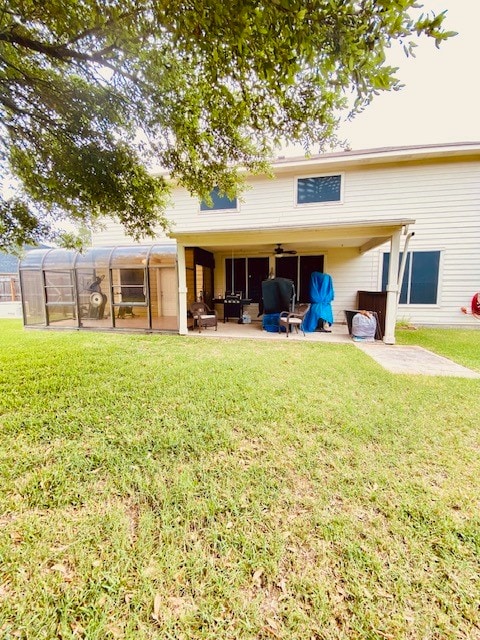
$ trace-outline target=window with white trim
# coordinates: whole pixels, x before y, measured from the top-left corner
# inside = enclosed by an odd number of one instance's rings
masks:
[[[297,178],[296,183],[296,203],[299,205],[317,203],[341,202],[342,175],[334,175],[314,176]]]
[[[413,252],[408,252],[405,266],[405,270],[403,279],[399,301],[400,304],[437,304],[440,266],[440,251],[417,251]],[[382,290],[385,290],[388,280],[388,273],[390,254],[386,252],[383,256],[382,283]],[[400,262],[402,258],[402,254],[400,254]]]
[[[238,203],[237,198],[231,199],[226,195],[220,192],[219,188],[215,187],[210,193],[210,196],[212,200],[212,204],[210,205],[206,202],[203,199],[200,204],[200,211],[206,211],[233,210],[238,210]]]

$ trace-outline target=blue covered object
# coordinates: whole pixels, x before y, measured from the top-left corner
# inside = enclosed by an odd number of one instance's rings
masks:
[[[303,320],[302,327],[305,332],[314,332],[317,328],[319,320],[332,324],[333,318],[331,303],[334,298],[334,292],[332,279],[329,274],[318,272],[311,273],[310,288],[310,297],[311,305]]]
[[[279,332],[279,321],[280,313],[272,313],[268,314],[264,314],[262,321],[262,328],[268,332]],[[284,327],[280,328],[285,331]]]

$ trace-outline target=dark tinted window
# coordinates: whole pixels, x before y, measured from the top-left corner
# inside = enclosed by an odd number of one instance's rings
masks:
[[[232,259],[228,258],[225,265],[226,273],[226,293],[230,293],[241,292],[242,296],[246,295],[246,258],[234,258],[232,263]]]
[[[297,203],[300,204],[324,202],[331,202],[340,201],[341,189],[341,175],[328,176],[301,178],[297,179]]]
[[[294,282],[296,295],[296,302],[306,303],[310,302],[310,283],[312,272],[316,271],[323,272],[324,268],[324,255],[313,255],[311,256],[285,256],[281,258],[277,258],[275,264],[275,273],[276,277],[282,277],[290,279]]]
[[[440,256],[440,251],[421,251],[408,253],[399,304],[436,304],[437,300]],[[384,254],[382,277],[382,290],[386,290],[390,254]],[[400,253],[400,262],[402,257]]]
[[[220,193],[218,187],[215,187],[210,194],[210,196],[212,199],[212,206],[209,206],[206,202],[202,200],[200,207],[202,211],[214,210],[233,209],[237,209],[237,200],[236,198],[232,200],[225,195]]]
[[[430,252],[417,252],[413,253],[413,257],[411,277],[410,304],[437,304],[437,298],[439,269],[440,252],[434,251]]]

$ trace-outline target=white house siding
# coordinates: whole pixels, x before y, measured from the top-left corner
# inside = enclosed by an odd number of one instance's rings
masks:
[[[441,326],[458,325],[479,327],[480,323],[471,316],[461,313],[461,306],[468,306],[474,293],[480,290],[480,162],[420,166],[406,172],[395,171],[398,183],[402,185],[402,177],[411,178],[415,191],[404,198],[408,199],[409,215],[417,221],[411,229],[416,232],[410,243],[409,251],[431,250],[441,250],[438,305],[399,305],[398,317],[423,325]],[[379,255],[378,288],[381,284],[381,273],[382,255]],[[380,253],[390,250],[386,245]]]
[[[182,188],[174,189],[173,205],[166,212],[176,232],[193,234],[212,231],[280,228],[278,242],[289,242],[282,235],[281,228],[319,226],[323,224],[410,219],[417,220],[410,230],[415,232],[408,250],[441,250],[438,305],[399,305],[398,317],[420,324],[435,325],[480,326],[472,316],[462,314],[460,308],[468,305],[474,293],[480,290],[480,160],[477,144],[467,159],[454,157],[456,152],[442,146],[437,157],[413,161],[426,153],[421,148],[402,151],[393,163],[388,160],[388,153],[377,159],[370,153],[360,153],[355,157],[339,154],[331,158],[313,159],[296,168],[280,163],[275,168],[277,175],[275,179],[259,176],[249,178],[247,189],[240,199],[238,211],[200,211],[199,201]],[[358,249],[323,246],[317,249],[311,244],[307,247],[295,246],[299,253],[323,253],[325,257],[325,270],[333,276],[335,290],[334,315],[336,321],[343,321],[343,309],[355,307],[357,290],[379,290],[381,286],[382,253],[389,250],[388,244],[360,255]],[[317,176],[339,173],[343,176],[343,198],[342,203],[295,206],[296,177]],[[93,246],[107,246],[132,244],[120,225],[112,222],[103,231],[95,232]],[[225,281],[224,258],[230,257],[227,246],[225,253],[216,253],[215,293],[223,291]],[[169,240],[160,232],[155,242]],[[398,160],[404,151],[411,157],[406,160]]]
[[[123,226],[119,223],[109,218],[105,223],[103,228],[95,231],[92,235],[92,247],[99,247],[122,246],[136,244],[148,245],[161,243],[162,244],[175,244],[175,241],[167,237],[165,233],[158,228],[156,238],[146,238],[137,243],[129,236],[126,235]]]
[[[305,226],[338,220],[349,222],[401,217],[431,216],[435,219],[439,213],[450,213],[450,218],[455,221],[459,212],[469,209],[478,211],[478,176],[480,169],[480,161],[475,165],[471,163],[460,163],[429,165],[398,165],[387,167],[342,170],[329,167],[307,171],[302,169],[272,178],[251,178],[248,183],[250,188],[243,194],[239,211],[200,211],[198,200],[192,197],[183,189],[175,190],[175,206],[167,210],[167,216],[175,221],[175,230],[180,232],[271,227],[277,224],[281,226]],[[294,206],[295,176],[318,176],[326,173],[342,173],[344,177],[344,203]]]
[[[357,294],[358,290],[377,291],[378,270],[377,265],[377,256],[375,252],[370,252],[360,255],[356,249],[337,249],[328,251],[325,257],[325,271],[332,276],[335,294],[335,298],[332,304],[332,308],[335,322],[345,322],[344,309],[357,309]]]
[[[122,225],[111,219],[109,219],[104,222],[104,227],[100,229],[96,230],[92,233],[92,247],[105,247],[121,245],[129,245],[133,243],[133,239],[126,235]]]
[[[398,316],[420,324],[479,326],[476,320],[461,313],[460,307],[468,304],[473,294],[480,289],[480,161],[454,161],[403,163],[342,169],[341,166],[327,165],[307,170],[303,167],[280,174],[276,178],[254,177],[249,180],[249,189],[243,194],[238,211],[216,212],[201,212],[198,201],[181,188],[175,191],[175,206],[167,213],[175,222],[175,230],[194,232],[234,229],[305,226],[336,222],[357,222],[411,217],[417,221],[411,230],[416,232],[410,243],[410,250],[442,250],[438,305],[400,305]],[[325,268],[334,278],[336,294],[335,317],[340,318],[344,308],[352,307],[357,289],[380,290],[382,253],[390,249],[387,244],[379,249],[360,256],[356,250],[327,250]],[[295,177],[315,176],[329,174],[343,174],[343,203],[295,206]]]

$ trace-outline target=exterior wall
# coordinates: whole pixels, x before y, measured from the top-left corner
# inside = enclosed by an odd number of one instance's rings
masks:
[[[344,309],[357,309],[357,291],[362,290],[369,290],[376,291],[380,289],[377,283],[378,268],[377,263],[378,252],[370,252],[360,255],[356,249],[340,249],[328,251],[325,257],[325,272],[332,276],[335,296],[332,306],[334,322],[345,323]]]
[[[480,289],[480,161],[437,161],[429,163],[398,163],[390,165],[348,168],[343,171],[327,166],[307,171],[303,168],[279,175],[273,179],[258,177],[250,179],[238,211],[218,212],[200,212],[199,203],[181,188],[175,191],[175,207],[168,212],[178,231],[198,231],[271,227],[318,225],[324,223],[390,219],[398,217],[413,218],[416,222],[411,229],[415,233],[408,250],[441,250],[438,305],[399,305],[398,317],[418,324],[480,326],[479,322],[460,311],[460,306],[467,306],[474,293]],[[382,253],[390,250],[386,244],[378,250],[373,250],[362,256],[355,250],[328,249],[325,268],[334,278],[336,297],[334,307],[336,320],[342,313],[340,309],[356,306],[353,297],[358,289],[381,290]],[[341,173],[344,178],[342,203],[295,206],[295,177],[322,175],[329,173]],[[217,268],[215,290],[222,288],[223,277],[221,263],[216,257]]]
[[[460,308],[469,304],[474,293],[480,290],[480,162],[474,163],[445,164],[415,168],[415,175],[409,176],[410,172],[390,175],[391,181],[398,175],[395,181],[408,187],[402,178],[411,177],[415,190],[403,196],[403,200],[409,202],[408,214],[417,221],[411,230],[416,232],[409,245],[409,251],[441,250],[438,301],[438,305],[399,305],[397,318],[423,325],[447,325],[480,327],[480,323],[471,316],[463,314]],[[377,285],[381,287],[381,268],[384,251],[388,252],[390,247],[384,246],[379,251]],[[397,188],[398,198],[402,197]]]
[[[173,221],[175,232],[183,233],[274,228],[302,227],[399,219],[416,219],[411,229],[415,234],[410,243],[409,251],[441,251],[438,299],[438,305],[399,305],[398,319],[405,319],[417,324],[467,326],[480,328],[480,323],[470,315],[462,314],[460,308],[468,305],[474,293],[480,290],[480,157],[473,154],[466,160],[446,153],[436,158],[413,161],[422,154],[413,149],[409,157],[391,163],[373,159],[366,153],[353,160],[338,154],[332,159],[314,159],[295,168],[278,163],[276,177],[272,179],[260,176],[249,178],[247,191],[240,198],[238,211],[200,211],[199,201],[181,188],[175,189],[172,206],[167,210],[167,217]],[[321,253],[325,254],[325,271],[332,275],[335,289],[334,316],[336,322],[344,322],[343,309],[355,308],[357,290],[380,291],[383,254],[391,249],[387,244],[361,255],[357,249],[336,247],[295,246],[300,254]],[[296,177],[341,174],[343,183],[341,203],[295,205]],[[111,222],[104,230],[95,233],[92,246],[109,246],[131,244],[132,240],[124,234],[121,225]],[[224,259],[232,255],[225,246],[225,252],[215,253],[215,294],[225,289]],[[155,241],[164,241],[165,234],[160,233]],[[253,255],[246,250],[234,255]],[[289,241],[280,235],[279,240]]]
[[[92,247],[106,247],[120,245],[127,245],[135,243],[132,238],[126,235],[121,224],[111,219],[105,220],[105,222],[103,227],[95,231],[92,235]]]
[[[238,211],[200,211],[198,200],[190,196],[186,190],[179,188],[174,193],[175,206],[167,210],[167,216],[175,222],[175,231],[188,232],[229,229],[250,229],[277,226],[307,226],[338,221],[345,222],[357,222],[399,217],[430,217],[435,224],[439,213],[445,216],[445,222],[458,220],[458,214],[464,213],[468,215],[479,210],[480,202],[478,180],[480,173],[480,161],[474,163],[402,164],[382,167],[336,170],[332,167],[321,167],[307,172],[303,169],[279,175],[275,178],[253,177],[248,182],[249,187],[242,197]],[[343,203],[294,205],[295,177],[315,176],[340,172],[344,177]]]
[[[104,247],[123,246],[135,244],[148,245],[160,243],[163,244],[175,243],[175,241],[169,238],[163,231],[159,229],[155,238],[144,238],[141,242],[137,243],[129,236],[125,234],[123,227],[121,224],[111,219],[105,221],[104,227],[95,231],[92,235],[91,247]]]

